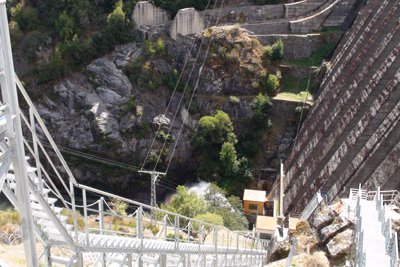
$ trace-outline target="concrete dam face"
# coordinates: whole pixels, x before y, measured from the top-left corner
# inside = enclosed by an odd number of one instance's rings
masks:
[[[382,190],[391,189],[400,189],[400,60],[399,56],[400,50],[400,0],[367,0],[361,8],[353,25],[343,37],[334,54],[330,70],[326,75],[320,87],[317,100],[307,116],[297,137],[291,153],[285,164],[286,174],[284,180],[284,208],[286,212],[300,212],[319,189],[330,201],[360,184],[364,189],[375,190],[379,185]],[[279,186],[275,185],[271,195],[277,195]]]

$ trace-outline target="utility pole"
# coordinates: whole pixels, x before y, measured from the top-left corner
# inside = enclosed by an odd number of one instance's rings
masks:
[[[22,233],[22,237],[24,244],[26,264],[29,267],[34,267],[38,266],[37,259],[35,234],[29,195],[29,179],[27,174],[27,170],[23,140],[20,112],[18,100],[13,61],[6,8],[6,0],[0,0],[0,84],[3,103],[9,106],[6,112],[7,132],[9,140],[9,146],[12,154],[16,186],[17,203],[20,216],[20,225]]]
[[[283,163],[281,159],[280,166],[280,195],[279,206],[280,210],[279,217],[283,218],[284,216],[283,204],[284,192],[284,174]]]
[[[150,202],[152,207],[156,207],[157,204],[156,200],[156,183],[159,177],[161,176],[165,176],[166,174],[166,173],[154,171],[140,170],[139,173],[141,173],[150,174],[151,178],[151,200]]]

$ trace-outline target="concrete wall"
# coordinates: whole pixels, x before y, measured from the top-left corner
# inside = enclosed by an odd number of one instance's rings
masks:
[[[284,164],[286,168],[284,205],[286,211],[300,212],[319,189],[327,195],[328,200],[332,200],[339,195],[346,194],[351,187],[357,187],[359,182],[369,189],[378,186],[388,189],[400,189],[397,175],[400,170],[399,158],[400,128],[400,27],[398,20],[400,13],[400,2],[396,1],[381,2],[380,0],[370,0],[361,10],[354,24],[341,41],[331,63],[331,68],[321,84],[319,95],[304,122],[291,154]],[[274,186],[272,195],[276,195],[278,186]]]
[[[317,9],[327,1],[328,0],[301,0],[303,1],[298,1],[293,3],[287,4],[284,5],[285,14],[285,18],[293,18],[307,15],[308,14]]]
[[[267,19],[272,19],[283,18],[284,14],[284,9],[283,5],[266,5],[262,6],[250,5],[244,6],[233,6],[223,7],[221,11],[221,15],[219,21],[220,24],[248,23],[266,20]],[[212,15],[211,25],[216,25],[216,14],[220,11],[217,9],[211,9],[209,10],[205,10],[201,12],[207,22]]]
[[[140,1],[142,2],[138,2],[135,6],[132,14],[132,18],[135,23],[135,27],[138,28],[142,25],[147,26],[154,26],[166,23],[169,21],[169,16],[168,12],[162,9],[155,6],[151,3],[147,1]]]
[[[182,35],[195,34],[203,31],[205,27],[203,19],[199,12],[193,8],[186,8],[178,11],[172,23],[170,30],[170,34],[173,39],[177,39],[178,34]]]
[[[333,43],[338,43],[343,33],[341,32],[328,32],[326,33],[322,33],[303,35],[281,35],[277,34],[265,36],[260,36],[259,39],[263,45],[270,45],[274,43],[277,39],[281,39],[283,41],[285,50],[285,59],[289,59],[289,60],[306,58],[311,56],[324,42]]]

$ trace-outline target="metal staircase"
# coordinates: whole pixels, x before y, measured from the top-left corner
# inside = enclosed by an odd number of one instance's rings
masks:
[[[384,199],[388,194],[394,196],[392,191],[379,192],[380,190],[372,192],[368,192],[361,189],[356,190],[351,188],[349,202],[356,202],[356,212],[355,217],[357,222],[356,229],[356,260],[357,266],[362,267],[384,266],[399,267],[399,258],[397,232],[392,229],[392,220],[388,215],[389,209],[397,209],[396,203],[392,201],[396,198],[388,199]]]
[[[5,0],[0,0],[0,84],[1,88],[0,117],[0,190],[19,211],[27,265],[32,266],[60,264],[66,266],[229,266],[261,266],[266,255],[266,244],[249,234],[238,233],[221,226],[214,225],[196,220],[121,197],[77,183],[40,116],[14,71],[8,28]],[[37,242],[42,243],[43,251],[37,253]],[[23,102],[20,109],[18,100]],[[54,248],[63,248],[61,252]],[[117,208],[122,204],[123,210]]]

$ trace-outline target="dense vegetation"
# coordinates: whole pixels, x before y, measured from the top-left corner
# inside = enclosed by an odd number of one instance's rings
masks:
[[[177,193],[172,198],[169,204],[165,205],[161,205],[161,208],[189,217],[195,218],[199,220],[214,224],[221,225],[222,224],[232,230],[243,230],[247,229],[248,223],[246,218],[241,215],[242,209],[242,203],[239,197],[231,196],[227,197],[227,192],[214,184],[211,184],[203,197],[198,196],[193,192],[189,192],[188,189],[183,186],[177,186]]]
[[[69,1],[57,0],[34,0],[26,1],[10,0],[8,5],[11,33],[14,44],[20,43],[25,54],[31,64],[37,76],[38,81],[44,83],[57,79],[72,71],[79,69],[90,61],[109,51],[117,44],[121,44],[132,40],[132,23],[130,15],[136,0],[73,0]]]

